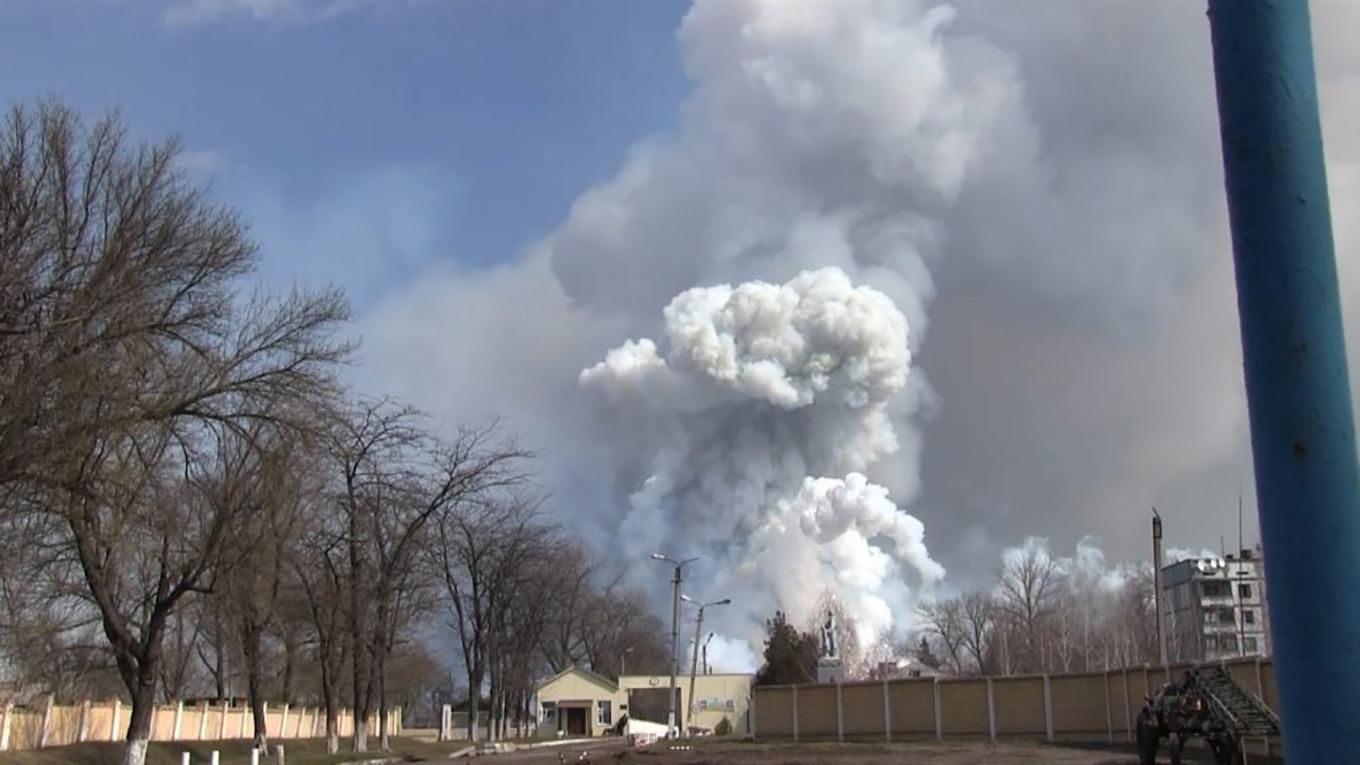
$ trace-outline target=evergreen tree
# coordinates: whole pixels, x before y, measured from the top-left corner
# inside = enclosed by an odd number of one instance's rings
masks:
[[[818,650],[818,641],[815,635],[808,633],[801,633],[790,624],[782,611],[777,611],[774,617],[766,622],[767,635],[764,657],[764,664],[757,674],[755,681],[757,685],[776,685],[814,682]]]
[[[937,670],[940,666],[940,660],[934,655],[928,640],[925,636],[922,636],[918,647],[916,651],[916,658],[921,665]]]

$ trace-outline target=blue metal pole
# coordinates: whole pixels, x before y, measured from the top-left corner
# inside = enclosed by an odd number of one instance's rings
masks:
[[[1355,585],[1356,564],[1360,559],[1360,483],[1321,136],[1307,0],[1208,0],[1227,196],[1236,274],[1254,462],[1286,758],[1291,763],[1360,762],[1360,594]]]

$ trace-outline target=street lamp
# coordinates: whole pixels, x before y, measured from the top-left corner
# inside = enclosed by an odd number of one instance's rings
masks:
[[[620,657],[620,662],[619,677],[621,678],[626,672],[626,658],[629,653],[633,652],[634,647],[630,646],[621,652]]]
[[[705,639],[702,646],[702,657],[704,672],[705,675],[711,674],[711,671],[709,663],[707,659],[707,650],[709,644],[715,635],[714,631],[710,633]]]
[[[688,715],[692,719],[696,705],[694,696],[701,635],[705,609],[712,606],[727,605],[732,602],[728,597],[721,600],[703,603],[699,603],[687,597],[682,595],[682,600],[698,606],[698,610],[690,681]]]
[[[676,713],[675,692],[677,688],[678,664],[678,634],[680,611],[680,587],[682,580],[682,570],[685,565],[698,559],[690,558],[678,561],[667,556],[654,552],[650,557],[655,560],[668,563],[674,565],[673,591],[672,650],[671,675],[668,708],[668,733],[676,730]]]

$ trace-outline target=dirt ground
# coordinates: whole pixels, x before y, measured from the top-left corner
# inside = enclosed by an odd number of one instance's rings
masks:
[[[1136,755],[1128,751],[1097,750],[1023,743],[914,743],[889,745],[877,744],[769,744],[734,742],[703,742],[692,745],[659,743],[642,750],[632,751],[614,742],[587,748],[563,747],[497,756],[496,763],[568,763],[589,762],[598,765],[728,765],[782,763],[793,765],[847,765],[854,764],[883,765],[907,762],[940,765],[969,765],[976,763],[1009,765],[1137,765]],[[1187,752],[1187,762],[1211,762],[1208,758],[1195,757],[1196,753]]]

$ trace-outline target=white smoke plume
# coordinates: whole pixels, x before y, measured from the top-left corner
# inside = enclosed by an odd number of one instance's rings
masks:
[[[603,393],[602,417],[649,423],[647,441],[635,455],[646,475],[632,495],[619,533],[635,556],[659,549],[701,555],[715,596],[735,591],[741,595],[724,623],[746,637],[758,637],[761,621],[776,607],[803,622],[825,588],[836,594],[855,614],[863,643],[894,627],[894,614],[910,613],[912,586],[935,584],[945,572],[928,554],[922,522],[898,509],[884,487],[870,483],[862,473],[899,446],[887,403],[906,386],[910,368],[907,320],[881,291],[853,285],[841,270],[830,268],[802,273],[781,286],[760,281],[691,289],[674,298],[664,312],[665,352],[649,339],[628,341],[579,375],[583,387]]]
[[[1122,552],[1141,551],[1142,527],[1115,508],[1152,503],[1177,475],[1196,485],[1242,437],[1236,320],[1226,248],[1207,40],[1202,15],[1181,5],[1051,4],[1042,9],[964,0],[954,9],[916,0],[696,0],[676,36],[692,86],[674,130],[642,139],[623,159],[618,172],[579,196],[562,225],[515,260],[476,274],[441,265],[380,305],[364,322],[366,366],[380,383],[451,423],[500,414],[544,455],[541,478],[563,519],[618,557],[641,562],[653,550],[706,555],[687,570],[686,590],[696,597],[733,597],[735,604],[710,613],[715,628],[758,647],[759,625],[777,608],[797,609],[831,583],[865,625],[903,624],[915,587],[938,575],[909,521],[888,513],[888,505],[913,508],[931,529],[934,555],[990,573],[999,547],[949,548],[970,530],[983,529],[1003,540],[1042,530],[1067,544],[1089,530],[1103,531]],[[812,287],[854,292],[839,326],[796,312]],[[668,611],[667,572],[651,562],[632,579]],[[1351,4],[1330,2],[1319,31],[1348,29]],[[922,497],[922,426],[931,412],[930,487]],[[886,317],[856,336],[848,306]],[[919,365],[922,354],[944,401],[939,413]],[[1328,146],[1334,149],[1359,132],[1332,127]],[[859,360],[839,367],[807,350],[817,350]],[[1178,385],[1160,384],[1164,369],[1177,369]],[[937,278],[954,292],[936,297]]]
[[[1005,549],[1002,554],[1002,565],[1014,565],[1027,558],[1043,564],[1052,564],[1054,570],[1061,578],[1064,588],[1073,593],[1104,594],[1117,593],[1136,576],[1146,564],[1139,562],[1109,562],[1098,538],[1088,535],[1080,539],[1070,555],[1058,554],[1053,551],[1048,537],[1029,536],[1021,545]]]

